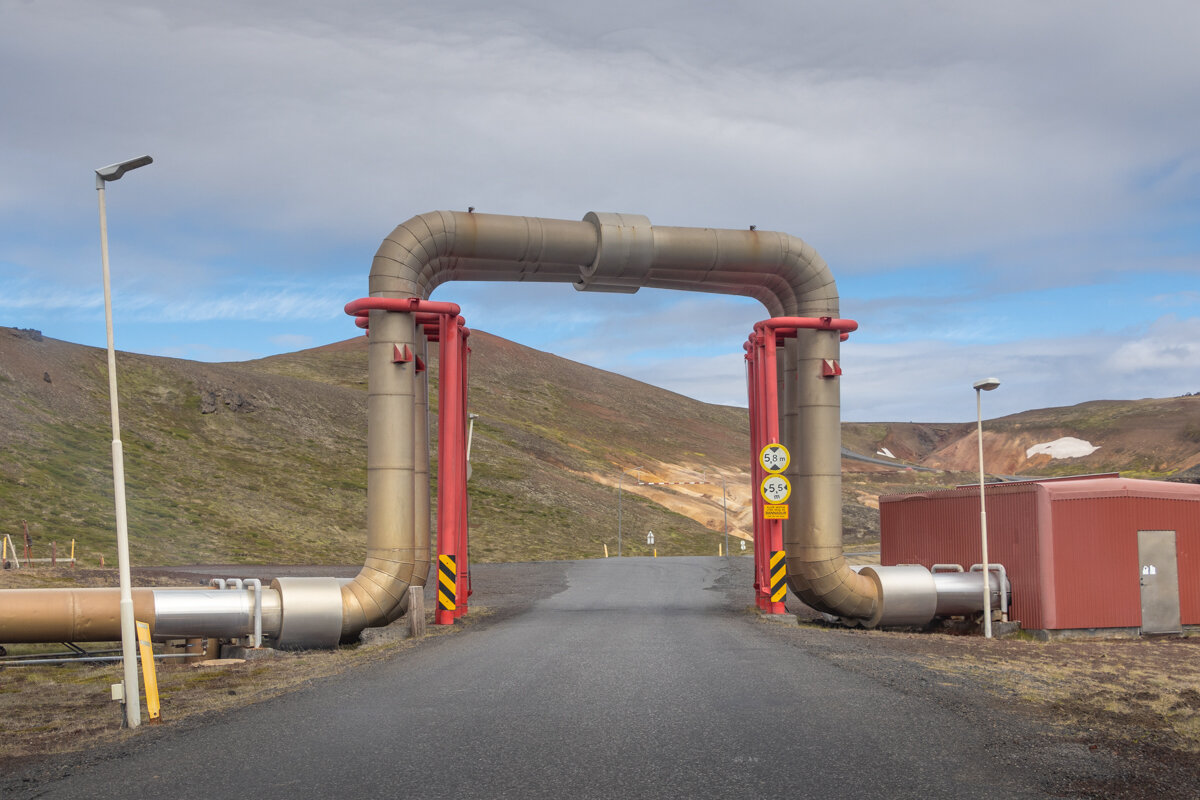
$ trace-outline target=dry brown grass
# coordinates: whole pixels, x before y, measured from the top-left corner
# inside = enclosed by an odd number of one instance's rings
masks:
[[[139,734],[122,728],[123,707],[110,699],[110,685],[121,681],[120,662],[108,664],[73,664],[61,666],[0,667],[0,770],[30,757],[78,751]],[[272,658],[211,666],[185,664],[180,658],[157,663],[163,723],[169,725],[197,715],[228,710],[260,702],[300,688],[318,679],[400,655],[403,651],[421,646],[422,641],[386,635],[376,637],[372,643],[332,650],[288,652],[278,651]],[[487,608],[473,605],[470,615],[454,626],[427,626],[426,638],[451,634],[487,615]],[[143,700],[143,721],[148,722]]]
[[[1054,720],[1136,744],[1150,744],[1190,753],[1200,753],[1200,637],[1181,638],[1099,639],[1041,642],[1018,639],[973,642],[952,652],[940,647],[919,657],[923,664],[940,672],[968,677],[991,690],[1029,702],[1049,711]]]

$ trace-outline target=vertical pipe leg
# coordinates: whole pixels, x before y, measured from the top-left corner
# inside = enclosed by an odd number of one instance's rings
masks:
[[[428,580],[431,557],[430,537],[431,527],[430,466],[430,429],[428,371],[416,372],[416,359],[423,365],[428,365],[428,338],[420,326],[417,331],[416,357],[414,361],[414,403],[413,420],[414,484],[413,505],[414,559],[413,585],[424,586]]]

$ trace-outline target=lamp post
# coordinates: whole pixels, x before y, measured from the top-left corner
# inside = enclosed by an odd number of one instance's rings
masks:
[[[628,470],[632,469],[638,472],[638,479],[640,483],[640,471],[642,467],[623,469],[620,475],[618,489],[618,557],[622,556],[622,501],[623,479]]]
[[[112,449],[118,563],[120,588],[119,601],[123,672],[123,692],[127,725],[131,728],[139,726],[141,709],[137,668],[136,636],[129,563],[128,536],[122,444],[120,437],[115,354],[114,345],[105,199],[105,182],[118,180],[127,172],[152,163],[154,159],[146,155],[95,170],[98,195],[107,344],[107,353],[111,422],[113,434]]]
[[[472,443],[474,422],[479,416],[478,414],[470,413],[468,414],[469,424],[466,448],[466,459],[469,465],[470,461],[471,447]]]
[[[990,569],[988,561],[988,548],[985,500],[985,480],[982,435],[982,412],[981,401],[982,391],[990,391],[996,389],[1000,384],[999,380],[993,377],[974,382],[973,386],[977,395],[977,427],[980,479],[980,509],[983,588],[984,632],[985,638],[992,638],[990,594]]]

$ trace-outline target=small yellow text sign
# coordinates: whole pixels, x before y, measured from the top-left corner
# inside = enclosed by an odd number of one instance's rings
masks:
[[[784,520],[789,519],[788,511],[789,506],[785,504],[777,505],[764,505],[763,510],[763,518],[767,520]]]

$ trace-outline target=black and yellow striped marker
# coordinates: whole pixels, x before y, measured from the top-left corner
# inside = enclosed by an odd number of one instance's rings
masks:
[[[786,575],[785,550],[773,551],[770,560],[770,602],[781,602],[785,600],[786,594]]]
[[[438,609],[445,611],[454,611],[456,607],[456,592],[457,582],[456,555],[439,554],[439,562]]]

